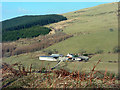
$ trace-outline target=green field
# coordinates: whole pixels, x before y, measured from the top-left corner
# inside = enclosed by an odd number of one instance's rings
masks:
[[[58,50],[59,53],[67,54],[68,53],[78,53],[82,50],[84,50],[88,53],[94,53],[98,50],[97,49],[103,50],[106,54],[106,52],[112,52],[113,48],[118,45],[118,41],[117,30],[113,32],[111,32],[109,30],[103,31],[94,32],[90,34],[81,35],[73,37],[61,42],[49,47],[49,48],[46,49],[54,49]]]
[[[117,7],[117,3],[111,3],[109,4],[105,4],[90,8],[86,9],[84,9],[77,11],[64,14],[62,14],[68,18],[68,20],[75,18],[77,19],[73,21],[71,21],[68,25],[67,21],[66,22],[67,26],[63,28],[63,32],[70,34],[74,34],[74,37],[70,38],[66,40],[51,46],[46,49],[56,49],[61,53],[67,54],[68,53],[80,53],[78,52],[82,49],[88,52],[89,53],[93,53],[97,50],[95,49],[101,49],[105,52],[111,52],[114,47],[118,45],[118,32],[117,17],[116,13]],[[49,26],[57,27],[56,25],[52,24]],[[57,25],[60,27],[60,24]],[[113,31],[110,31],[111,30]]]
[[[83,62],[73,62],[61,63],[61,65],[56,68],[58,69],[63,68],[67,70],[72,71],[76,70],[90,72],[88,71],[92,70],[93,66],[97,63],[100,58],[101,60],[101,61],[96,68],[96,70],[105,71],[106,68],[108,72],[116,73],[117,75],[118,71],[118,63],[110,63],[107,61],[117,61],[118,59],[118,54],[96,54],[98,55],[94,55],[88,62],[81,61]],[[57,62],[41,61],[38,59],[38,57],[41,52],[39,51],[34,53],[22,54],[17,56],[13,56],[8,58],[3,58],[3,62],[7,62],[9,64],[20,63],[27,68],[30,68],[31,63],[32,64],[32,68],[38,70],[44,67],[48,69],[49,70],[57,64]]]

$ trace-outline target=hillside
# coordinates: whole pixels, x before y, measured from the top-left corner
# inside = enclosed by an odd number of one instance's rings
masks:
[[[87,62],[68,62],[66,66],[64,64],[57,68],[58,69],[62,68],[66,69],[70,71],[74,70],[85,71],[89,72],[92,68],[95,63],[100,59],[101,59],[101,61],[97,67],[96,69],[101,71],[105,71],[105,68],[107,68],[107,71],[118,74],[118,53],[114,53],[114,49],[118,44],[118,35],[117,14],[117,3],[107,3],[109,4],[104,4],[94,7],[84,9],[73,12],[62,14],[63,16],[67,17],[68,20],[58,22],[53,24],[45,25],[43,26],[51,29],[51,30],[56,32],[56,33],[52,35],[39,36],[34,38],[24,39],[20,39],[16,41],[12,42],[4,43],[5,44],[4,51],[8,53],[5,53],[6,58],[5,56],[2,61],[10,64],[13,64],[19,62],[21,62],[24,66],[28,67],[32,64],[33,65],[33,69],[39,69],[39,67],[48,67],[48,65],[51,67],[55,66],[58,62],[52,62],[42,61],[44,62],[39,61],[38,57],[46,54],[47,51],[54,50],[58,52],[59,53],[66,55],[68,53],[80,53],[84,51],[85,52],[89,54],[94,54],[91,59]],[[9,56],[13,54],[15,54],[15,56]],[[99,51],[103,51],[100,54]],[[33,52],[28,52],[31,50]],[[23,52],[26,54],[21,54]],[[57,53],[56,52],[52,52],[55,53]],[[12,51],[13,48],[13,53]],[[21,55],[18,54],[20,53]]]
[[[13,18],[8,20],[2,21],[2,28],[3,32],[7,31],[11,31],[16,30],[27,28],[37,25],[44,26],[42,25],[46,25],[52,23],[58,22],[64,20],[68,19],[67,18],[61,15],[51,14],[53,15],[29,15]]]
[[[11,33],[16,33],[24,34],[29,37],[30,32],[34,32],[37,34],[41,34],[35,37],[27,38],[20,38],[19,40],[8,42],[4,42],[2,48],[2,56],[3,54],[2,63],[2,68],[1,66],[0,71],[3,75],[2,82],[2,88],[58,88],[120,88],[120,85],[118,79],[119,78],[118,71],[118,54],[119,50],[117,46],[118,46],[118,32],[117,9],[117,3],[107,3],[109,4],[104,4],[97,6],[76,11],[68,13],[61,14],[68,19],[66,20],[55,23],[42,25],[44,26],[37,25],[27,28],[16,30],[6,32],[10,32],[6,36]],[[91,54],[90,58],[88,62],[79,62],[77,61],[71,62],[72,61],[62,62],[56,69],[52,70],[50,69],[55,66],[59,62],[40,61],[38,56],[49,55],[52,53],[57,53],[66,55],[68,53],[75,53],[80,54],[82,53]],[[42,32],[39,32],[39,28],[43,28],[40,30],[53,30],[50,32],[54,32],[54,34],[47,34]],[[25,32],[28,31],[28,33]]]
[[[62,14],[63,15],[68,18],[68,20],[59,22],[54,24],[47,25],[46,27],[50,27],[57,32],[58,31],[62,31],[68,34],[74,34],[74,37],[72,37],[66,40],[56,44],[46,49],[57,49],[59,53],[62,53],[67,54],[68,52],[73,53],[77,53],[81,51],[82,50],[87,52],[88,53],[95,53],[98,49],[102,50],[106,53],[107,52],[112,52],[113,48],[118,45],[118,34],[117,15],[117,3],[110,3],[108,4],[104,4],[97,6],[80,10],[68,13]]]
[[[17,40],[21,38],[31,38],[36,37],[40,35],[44,35],[49,33],[51,30],[48,28],[42,26],[45,25],[52,23],[58,22],[64,20],[68,19],[67,18],[61,15],[57,15],[53,14],[55,15],[39,15],[31,16],[33,15],[29,16],[24,16],[18,17],[3,21],[2,24],[2,41],[13,41]]]
[[[2,36],[2,41],[12,41],[19,40],[21,38],[31,38],[36,37],[40,35],[44,35],[48,34],[51,30],[51,29],[45,27],[39,26],[32,26],[32,27],[18,30],[4,32]]]

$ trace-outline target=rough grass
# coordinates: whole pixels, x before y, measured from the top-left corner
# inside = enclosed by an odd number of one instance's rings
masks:
[[[75,36],[66,40],[51,46],[46,49],[54,49],[58,50],[59,53],[67,54],[68,53],[78,53],[82,50],[84,50],[88,53],[94,53],[98,50],[97,49],[103,50],[103,52],[113,52],[113,48],[118,45],[118,38],[117,33],[119,32],[115,31],[111,32],[108,30],[104,31],[100,31],[88,34],[89,33],[84,33],[78,36]]]
[[[113,73],[108,72],[108,71],[106,68],[105,71],[100,71],[97,69],[96,71],[96,67],[100,64],[101,60],[101,59],[94,64],[91,69],[90,72],[75,70],[71,71],[71,72],[67,70],[63,69],[57,70],[52,70],[44,69],[44,71],[40,71],[43,69],[39,69],[39,72],[37,72],[30,69],[32,68],[31,65],[29,69],[23,68],[23,66],[20,66],[22,65],[18,63],[10,65],[5,63],[2,64],[3,66],[1,70],[5,71],[3,73],[3,79],[2,88],[91,88],[119,88],[120,86],[117,79],[118,79],[118,75]],[[17,70],[13,69],[14,66],[18,66],[19,70]],[[12,71],[11,72],[7,73],[8,71]]]
[[[68,39],[56,44],[49,47],[46,49],[56,49],[60,52],[58,53],[63,53],[65,54],[69,52],[70,53],[77,53],[82,49],[86,50],[88,53],[92,53],[96,52],[97,47],[98,48],[104,50],[104,52],[110,52],[112,51],[114,47],[118,45],[118,34],[117,15],[117,3],[108,3],[110,4],[105,4],[90,8],[80,10],[73,12],[62,14],[68,18],[68,20],[65,22],[60,22],[55,24],[51,24],[48,26],[52,26],[54,28],[62,27],[63,32],[71,34],[74,34],[74,37]],[[113,30],[113,32],[110,31],[111,27]],[[65,25],[64,26],[64,27],[61,26]],[[76,20],[73,20],[74,19]],[[69,23],[68,21],[69,20]]]

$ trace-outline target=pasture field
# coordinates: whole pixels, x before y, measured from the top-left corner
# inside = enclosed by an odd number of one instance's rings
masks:
[[[107,54],[97,54],[95,55],[91,58],[90,59],[88,62],[80,61],[82,62],[64,62],[60,64],[61,65],[56,68],[57,69],[63,68],[69,71],[72,71],[77,70],[81,72],[83,71],[88,72],[93,68],[94,64],[96,64],[100,58],[101,60],[101,61],[96,68],[96,69],[101,71],[105,71],[106,68],[108,72],[116,73],[117,75],[118,71],[118,62],[114,63],[114,61],[118,61],[118,54],[109,54],[105,53]],[[34,53],[23,54],[16,56],[12,56],[8,58],[3,58],[3,62],[5,62],[9,64],[20,63],[27,68],[29,68],[31,65],[32,63],[32,68],[34,71],[34,69],[38,70],[45,67],[46,69],[50,70],[50,68],[54,67],[57,63],[57,62],[41,61],[38,59],[38,57],[40,54],[39,50],[38,52]],[[111,62],[108,61],[113,61]]]
[[[73,36],[75,37],[70,38],[59,43],[55,44],[51,46],[44,50],[55,49],[60,53],[66,54],[69,53],[81,53],[79,52],[83,50],[86,51],[88,53],[94,53],[98,50],[97,49],[103,50],[103,52],[113,52],[113,48],[118,45],[118,33],[117,35],[118,31],[117,30],[112,32],[111,33],[108,29],[108,31],[102,31],[94,32],[90,34],[86,33],[78,36]]]
[[[47,27],[52,27],[56,29],[57,30],[62,29],[64,33],[72,34],[75,36],[61,42],[55,44],[47,48],[48,49],[54,49],[58,50],[59,53],[67,54],[68,53],[79,53],[80,50],[83,50],[87,52],[88,53],[95,53],[96,51],[96,49],[100,49],[104,51],[105,52],[112,52],[113,48],[116,46],[118,46],[118,26],[117,9],[117,3],[108,3],[110,4],[105,4],[89,8],[76,11],[68,13],[62,14],[68,18],[68,20],[60,22],[53,24],[48,25]]]

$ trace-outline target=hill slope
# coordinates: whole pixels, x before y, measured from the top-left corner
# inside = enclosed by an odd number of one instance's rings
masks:
[[[2,24],[3,33],[5,31],[10,31],[22,29],[31,27],[36,25],[40,25],[41,26],[46,25],[52,23],[58,22],[64,20],[68,19],[67,18],[61,15],[52,14],[50,15],[29,15],[18,17],[3,21]]]
[[[117,3],[108,3],[110,4],[105,4],[93,7],[80,10],[68,13],[63,14],[64,16],[68,18],[68,20],[59,22],[54,24],[49,25],[46,27],[52,27],[56,31],[60,31],[60,30],[66,33],[73,34],[74,34],[74,37],[70,38],[66,40],[56,44],[48,48],[49,49],[56,49],[61,53],[67,54],[68,52],[73,53],[77,53],[81,51],[82,50],[86,51],[89,53],[94,53],[99,49],[103,50],[105,52],[110,52],[112,51],[114,47],[118,45],[118,34],[117,15]]]
[[[23,29],[10,31],[4,32],[2,35],[2,41],[6,41],[4,42],[8,41],[12,41],[19,40],[21,38],[31,38],[36,37],[40,35],[44,35],[48,34],[51,30],[48,28],[37,25],[38,26],[31,26],[33,27]]]
[[[42,26],[45,25],[52,23],[58,22],[64,20],[68,19],[67,18],[61,15],[57,15],[53,14],[51,15],[39,15],[31,16],[33,15],[29,16],[24,16],[18,17],[3,21],[2,24],[2,33],[3,31],[2,41],[13,41],[17,40],[21,38],[31,38],[36,37],[40,35],[44,35],[49,33],[51,30],[48,28]]]

